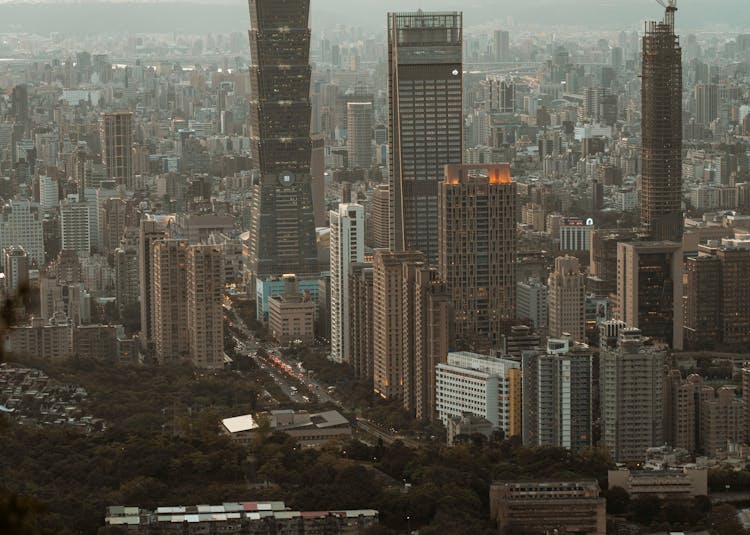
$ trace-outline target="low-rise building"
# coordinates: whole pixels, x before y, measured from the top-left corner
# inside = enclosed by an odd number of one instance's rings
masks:
[[[620,487],[627,491],[631,498],[646,496],[656,496],[662,499],[691,499],[695,497],[708,495],[707,470],[703,469],[686,469],[648,470],[632,470],[624,469],[608,471],[608,488]]]
[[[304,343],[312,343],[314,339],[315,315],[316,300],[308,293],[300,293],[298,287],[295,276],[285,276],[286,290],[283,294],[272,296],[269,300],[269,327],[272,335],[279,343],[284,344],[299,340]]]
[[[337,411],[329,411],[318,413],[309,413],[305,411],[281,410],[275,410],[254,416],[249,414],[222,420],[221,425],[222,430],[233,440],[246,446],[251,444],[254,439],[262,429],[269,432],[282,432],[294,439],[302,448],[317,448],[332,440],[349,438],[353,435],[350,422]]]
[[[599,497],[600,489],[596,480],[577,481],[495,482],[490,487],[490,508],[492,521],[496,523],[500,535],[513,535],[519,533],[574,533],[580,535],[606,535],[606,499]]]
[[[481,435],[488,439],[492,436],[492,432],[493,428],[492,423],[485,418],[468,413],[464,413],[460,416],[452,416],[448,418],[446,427],[447,431],[447,443],[450,447],[455,444],[457,437],[461,436],[468,437],[475,435]]]
[[[160,507],[153,511],[134,507],[113,506],[107,508],[105,522],[108,527],[121,527],[129,533],[147,535],[200,535],[219,533],[226,535],[238,535],[242,534],[265,535],[275,534],[296,535],[319,533],[329,535],[356,535],[379,523],[377,510],[316,511],[312,512],[292,511],[282,502],[241,502],[211,505]]]

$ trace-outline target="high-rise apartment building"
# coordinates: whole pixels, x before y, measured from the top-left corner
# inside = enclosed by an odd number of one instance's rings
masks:
[[[356,377],[361,378],[368,378],[372,381],[374,360],[373,353],[373,268],[371,262],[351,263],[349,273],[349,300],[350,362]]]
[[[546,351],[525,351],[522,358],[523,424],[523,443],[528,447],[549,446],[578,450],[592,445],[593,400],[593,353],[586,345],[570,344],[569,340],[549,339]]]
[[[581,343],[585,342],[585,276],[581,273],[578,259],[570,256],[556,258],[554,271],[550,275],[548,281],[548,310],[549,314],[548,325],[549,336],[556,338],[562,338],[568,335],[572,337],[574,341]]]
[[[675,33],[675,15],[677,8],[671,3],[666,9],[665,19],[661,22],[649,22],[643,39],[642,68],[642,128],[641,219],[644,230],[653,240],[665,240],[681,242],[683,231],[682,198],[682,56],[679,38]]]
[[[331,358],[338,363],[351,363],[350,316],[349,270],[352,264],[363,262],[365,255],[364,230],[365,222],[364,207],[358,204],[340,204],[337,211],[329,211],[330,225],[330,257],[331,291]]]
[[[617,308],[620,320],[624,321],[628,326],[640,329],[643,335],[668,344],[675,349],[683,348],[682,263],[681,244],[672,242],[631,242],[618,244],[618,261]]]
[[[115,278],[115,294],[118,306],[121,311],[130,307],[138,304],[140,292],[141,284],[139,277],[138,250],[138,245],[139,233],[137,228],[133,227],[129,227],[125,231],[119,247],[113,251],[114,260]]]
[[[371,227],[372,243],[373,249],[388,249],[390,245],[390,196],[388,184],[380,184],[374,187],[372,198],[370,219],[369,223]]]
[[[251,51],[250,84],[251,93],[250,120],[251,154],[258,171],[254,182],[249,249],[250,270],[255,278],[290,273],[300,275],[316,274],[318,270],[311,178],[310,97],[311,68],[309,62],[310,39],[309,18],[309,0],[249,0],[251,27],[249,34]]]
[[[107,168],[108,177],[117,181],[118,184],[125,185],[128,190],[133,190],[133,162],[132,155],[133,133],[133,114],[129,112],[117,112],[113,113],[103,113],[100,118],[100,139],[102,150],[102,162]]]
[[[186,332],[188,315],[186,293],[186,258],[188,246],[186,241],[171,239],[154,240],[151,251],[151,294],[153,339],[156,357],[160,363],[168,363],[187,358],[189,354],[189,345],[190,335]]]
[[[446,362],[453,340],[452,332],[454,321],[451,295],[445,282],[441,280],[437,269],[424,265],[417,268],[414,283],[414,355],[413,378],[410,382],[413,386],[413,394],[410,399],[415,417],[421,420],[435,421],[436,416],[436,378],[435,371],[438,364]]]
[[[500,430],[508,437],[521,435],[521,374],[520,363],[514,360],[493,357],[467,352],[448,353],[447,362],[439,364],[436,369],[436,407],[438,418],[445,426],[451,416],[460,416],[467,412],[487,419],[495,430]]]
[[[146,217],[140,221],[138,248],[137,250],[139,271],[140,291],[141,341],[146,346],[153,338],[153,321],[152,284],[153,274],[152,269],[153,247],[154,242],[167,237],[170,219],[159,217]]]
[[[92,203],[88,201],[79,201],[75,199],[65,199],[60,204],[60,217],[62,240],[62,249],[76,251],[79,256],[90,256],[92,247]]]
[[[224,367],[223,322],[222,308],[224,285],[224,258],[220,247],[213,245],[196,245],[188,247],[186,255],[186,284],[187,334],[189,341],[189,357],[195,367],[202,368],[220,368]]]
[[[420,250],[432,264],[438,257],[438,223],[437,196],[438,184],[443,178],[443,165],[462,162],[463,116],[462,15],[458,13],[435,13],[418,11],[413,13],[391,13],[388,18],[389,96],[389,154],[391,245],[395,251]]]
[[[410,394],[406,389],[413,356],[413,340],[408,339],[413,332],[409,325],[414,319],[409,314],[413,309],[413,294],[409,290],[408,279],[418,264],[423,264],[425,259],[421,252],[408,251],[403,252],[376,251],[373,264],[373,364],[374,392],[387,399],[403,399]]]
[[[656,345],[649,345],[638,329],[622,329],[616,346],[603,346],[600,355],[600,395],[603,443],[615,462],[644,462],[646,448],[663,445],[664,368],[667,347]]]
[[[373,151],[372,145],[373,131],[373,106],[371,102],[347,102],[347,144],[349,167],[354,168],[369,169],[372,163]]]
[[[445,280],[452,295],[457,339],[471,346],[483,348],[495,347],[515,316],[516,302],[515,260],[517,247],[516,228],[518,217],[516,193],[516,184],[511,181],[509,164],[488,165],[445,165],[445,181],[440,183],[438,192],[439,268],[441,277]],[[474,174],[480,170],[487,174]]]

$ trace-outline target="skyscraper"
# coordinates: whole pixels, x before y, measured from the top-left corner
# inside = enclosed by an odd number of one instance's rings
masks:
[[[438,189],[439,268],[441,277],[445,280],[452,295],[456,321],[456,338],[477,348],[488,348],[497,346],[505,328],[515,316],[516,297],[515,261],[517,246],[516,234],[517,214],[516,183],[511,182],[509,164],[490,165],[445,165],[445,178]],[[478,170],[485,170],[488,174],[476,174]]]
[[[188,245],[186,241],[171,239],[155,240],[152,245],[151,268],[151,300],[153,311],[152,327],[156,358],[162,364],[176,361],[188,357],[189,337],[185,332],[187,325],[186,286],[186,256]]]
[[[708,127],[712,121],[718,118],[719,114],[719,86],[715,84],[698,84],[695,88],[696,114],[696,122],[703,126]]]
[[[250,242],[250,269],[255,277],[293,273],[301,276],[318,272],[311,180],[310,95],[311,68],[309,64],[310,37],[309,20],[309,0],[249,0],[251,24],[250,37],[251,63],[250,69],[251,89],[250,122],[251,151],[256,170],[253,197]]]
[[[133,167],[132,154],[133,114],[129,112],[117,112],[115,113],[102,113],[100,120],[100,138],[102,150],[102,162],[107,167],[108,177],[127,187],[127,189],[133,189]]]
[[[347,105],[347,145],[349,164],[349,168],[358,168],[369,169],[372,163],[373,149],[372,150],[373,124],[373,107],[371,102],[349,102]]]
[[[349,272],[351,263],[360,263],[364,261],[364,207],[357,204],[340,204],[337,211],[329,211],[331,229],[330,242],[331,302],[331,357],[336,363],[351,362],[349,307]]]
[[[642,73],[642,153],[641,218],[644,231],[654,240],[666,240],[680,242],[683,234],[682,197],[682,76],[681,49],[678,36],[674,34],[676,6],[670,2],[662,22],[651,22],[647,24],[643,42]]]
[[[412,13],[389,13],[388,42],[389,66],[388,86],[389,94],[389,155],[391,246],[395,251],[418,250],[425,254],[429,262],[435,262],[438,256],[437,191],[446,164],[462,162],[463,117],[462,86],[462,13],[431,13],[419,11]]]
[[[550,275],[548,281],[548,310],[549,316],[548,327],[550,337],[562,338],[567,333],[577,342],[585,342],[585,276],[581,273],[578,258],[568,256],[555,258],[555,269]]]
[[[494,32],[494,57],[495,61],[505,61],[510,59],[510,55],[509,32],[504,30],[498,30]]]
[[[140,285],[141,342],[145,345],[151,341],[153,336],[153,308],[151,287],[153,274],[152,269],[153,243],[167,236],[167,222],[162,218],[143,218],[140,223],[140,227],[138,247],[138,265]]]

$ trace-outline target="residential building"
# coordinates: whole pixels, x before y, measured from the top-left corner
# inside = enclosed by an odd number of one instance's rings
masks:
[[[43,228],[43,211],[38,203],[25,200],[10,200],[2,209],[0,216],[0,249],[5,249],[13,245],[22,246],[29,256],[30,263],[40,267],[45,264],[45,250]]]
[[[223,312],[222,306],[224,295],[224,260],[221,248],[214,245],[196,245],[188,247],[185,260],[186,280],[187,336],[189,340],[189,357],[196,368],[224,368],[224,345]]]
[[[570,256],[556,258],[554,271],[550,275],[548,281],[548,310],[549,314],[548,325],[549,336],[556,338],[562,338],[570,335],[574,341],[581,343],[586,342],[585,333],[585,276],[581,273],[578,259]]]
[[[390,245],[390,207],[389,209],[390,197],[389,188],[387,184],[380,184],[374,187],[372,196],[370,220],[369,221],[372,231],[372,249],[389,249]]]
[[[600,394],[602,433],[602,442],[615,462],[628,463],[639,463],[644,461],[646,449],[663,444],[664,437],[663,428],[664,406],[664,369],[667,348],[659,345],[650,345],[650,340],[644,337],[639,329],[623,328],[620,333],[616,346],[602,346],[600,356]]]
[[[185,332],[188,324],[186,270],[186,259],[188,244],[183,240],[163,239],[154,241],[152,245],[150,276],[151,274],[152,333],[156,358],[161,363],[168,363],[184,359],[189,355],[189,333]]]
[[[351,363],[350,323],[350,309],[349,274],[350,264],[363,262],[365,255],[365,214],[364,207],[358,204],[339,204],[338,210],[329,212],[331,234],[330,239],[331,306],[331,358],[337,363]]]
[[[133,134],[133,113],[129,112],[101,113],[100,124],[100,139],[102,150],[102,161],[107,168],[108,176],[119,184],[125,185],[129,191],[134,188],[133,177],[133,161],[132,156]]]
[[[516,312],[516,293],[515,266],[517,246],[516,230],[517,218],[517,185],[511,181],[509,164],[487,165],[445,165],[445,181],[440,183],[438,191],[439,267],[441,277],[445,280],[452,295],[457,339],[466,345],[477,348],[496,347],[503,333],[507,332]],[[480,170],[487,174],[477,174]]]
[[[594,396],[593,381],[593,352],[585,345],[571,344],[569,340],[548,339],[546,351],[525,351],[522,358],[523,426],[523,443],[529,447],[546,446],[561,447],[578,451],[592,445],[593,403]]]
[[[372,263],[366,262],[364,263],[351,263],[349,273],[349,321],[350,361],[356,377],[371,380],[374,372],[373,335],[373,270]]]

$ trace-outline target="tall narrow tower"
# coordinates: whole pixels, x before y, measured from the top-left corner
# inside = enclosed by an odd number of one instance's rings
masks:
[[[310,170],[311,154],[310,123],[311,117],[310,89],[311,69],[309,62],[310,39],[309,18],[309,0],[249,0],[251,27],[249,34],[251,55],[250,78],[251,82],[250,127],[251,148],[256,170],[253,189],[252,221],[250,240],[250,258],[252,274],[257,277],[286,273],[311,274],[318,272]]]
[[[678,36],[674,34],[675,26],[676,0],[669,0],[663,22],[647,22],[643,43],[642,74],[642,176],[641,215],[643,230],[653,240],[666,240],[680,242],[683,234],[681,157],[682,143],[682,76],[681,49]]]
[[[395,251],[416,250],[423,252],[431,263],[436,262],[438,254],[438,214],[437,203],[438,185],[443,179],[443,171],[445,164],[462,164],[463,116],[462,79],[462,13],[429,13],[420,11],[412,13],[389,13],[388,43],[389,65],[389,155],[391,238],[391,246]]]

